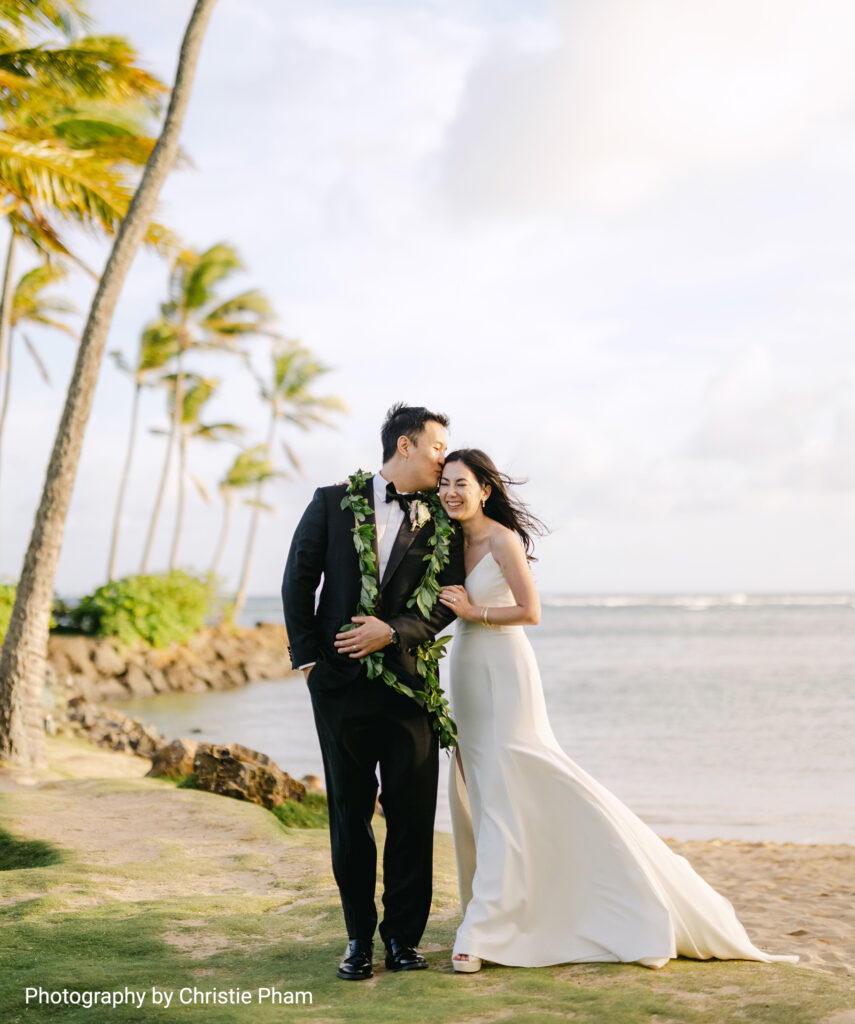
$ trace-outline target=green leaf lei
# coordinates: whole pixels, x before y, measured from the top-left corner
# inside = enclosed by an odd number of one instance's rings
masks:
[[[448,702],[439,684],[438,664],[451,637],[443,637],[425,641],[415,649],[417,674],[422,681],[423,689],[415,690],[403,683],[384,663],[383,650],[366,655],[360,660],[366,665],[368,678],[379,678],[397,692],[416,700],[426,708],[442,748],[451,748],[457,745],[457,727],[449,713]],[[374,553],[375,525],[368,520],[374,513],[369,501],[360,493],[373,475],[360,469],[349,477],[347,492],[341,503],[341,509],[351,509],[355,522],[352,532],[359,565],[361,588],[356,615],[374,616],[379,589],[377,560]],[[429,618],[441,590],[437,575],[449,564],[450,543],[453,527],[436,492],[428,492],[422,500],[428,507],[435,526],[434,534],[429,540],[430,551],[424,559],[428,564],[423,576],[407,603],[408,608],[416,606],[425,619]],[[356,628],[356,624],[348,623],[342,631]]]

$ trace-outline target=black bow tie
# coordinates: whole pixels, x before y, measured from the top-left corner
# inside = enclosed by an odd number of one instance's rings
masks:
[[[408,514],[410,510],[410,503],[418,499],[418,493],[404,493],[398,492],[394,482],[388,482],[386,488],[385,502],[389,503],[396,501],[405,513]]]

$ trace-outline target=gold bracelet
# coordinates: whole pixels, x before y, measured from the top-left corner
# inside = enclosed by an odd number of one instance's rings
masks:
[[[490,627],[491,625],[488,620],[488,609],[485,605],[482,609],[482,621],[484,625]]]

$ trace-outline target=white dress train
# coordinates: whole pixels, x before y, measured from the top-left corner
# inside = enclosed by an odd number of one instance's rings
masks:
[[[548,720],[537,663],[523,626],[492,627],[460,621],[451,654],[451,701],[460,736],[459,756],[453,758],[449,792],[463,918],[453,950],[500,964],[531,967],[577,962],[636,962],[659,968],[676,956],[796,963],[798,956],[773,956],[753,946],[730,902],[713,889],[625,805],[565,755],[554,736]],[[488,552],[465,579],[471,602],[492,607],[516,603],[498,564]]]

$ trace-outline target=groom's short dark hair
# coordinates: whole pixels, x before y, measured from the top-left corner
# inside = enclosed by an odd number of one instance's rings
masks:
[[[396,453],[398,438],[403,435],[408,437],[412,443],[417,444],[419,435],[423,432],[427,423],[433,421],[446,428],[449,426],[449,418],[441,413],[432,412],[424,407],[412,407],[400,402],[392,406],[387,413],[381,429],[381,437],[384,463]]]

